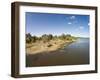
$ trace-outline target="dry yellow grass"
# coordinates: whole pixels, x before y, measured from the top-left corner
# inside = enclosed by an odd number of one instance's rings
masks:
[[[41,52],[45,52],[54,51],[62,47],[66,44],[71,42],[73,41],[69,41],[65,40],[67,41],[61,40],[51,40],[48,42],[43,43],[43,41],[39,41],[34,43],[28,44],[26,44],[26,53],[29,54],[36,54]]]

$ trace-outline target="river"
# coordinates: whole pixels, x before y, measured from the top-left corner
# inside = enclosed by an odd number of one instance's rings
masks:
[[[89,38],[81,38],[76,41],[64,47],[63,49],[51,52],[46,52],[48,53],[44,52],[39,54],[31,55],[26,55],[26,67],[30,67],[41,66],[48,66],[63,65],[78,65],[85,64],[89,64]]]

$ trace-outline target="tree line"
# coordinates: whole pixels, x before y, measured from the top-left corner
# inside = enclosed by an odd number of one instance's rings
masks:
[[[58,36],[57,35],[53,36],[52,34],[43,34],[43,35],[39,37],[34,35],[33,37],[30,33],[27,33],[26,36],[26,43],[33,43],[39,41],[43,41],[44,43],[54,39],[69,40],[72,40],[76,38],[74,37],[69,34],[64,34],[64,33]]]

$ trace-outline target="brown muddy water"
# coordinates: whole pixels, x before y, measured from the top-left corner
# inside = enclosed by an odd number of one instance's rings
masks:
[[[36,54],[26,55],[26,67],[30,67],[43,66],[49,66],[64,65],[78,65],[85,64],[89,64],[89,38],[81,38],[74,42],[69,45],[66,46],[62,49],[56,51],[48,52],[44,52]]]

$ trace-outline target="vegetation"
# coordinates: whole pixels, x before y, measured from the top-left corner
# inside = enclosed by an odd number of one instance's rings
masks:
[[[29,54],[34,54],[44,52],[54,51],[59,49],[63,49],[64,47],[64,46],[68,45],[74,41],[76,41],[77,38],[73,36],[72,36],[69,34],[64,34],[57,36],[56,34],[55,36],[51,34],[43,34],[42,36],[38,37],[34,35],[33,37],[29,32],[27,35],[26,33],[26,53]]]
[[[55,35],[57,36],[53,36],[52,34],[43,34],[43,35],[39,37],[35,36],[33,36],[29,33],[27,34],[26,35],[26,43],[34,43],[38,41],[43,41],[45,43],[51,40],[57,39],[56,40],[58,39],[63,40],[73,41],[72,40],[76,39],[76,37],[72,36],[69,34],[63,34],[59,36]]]

